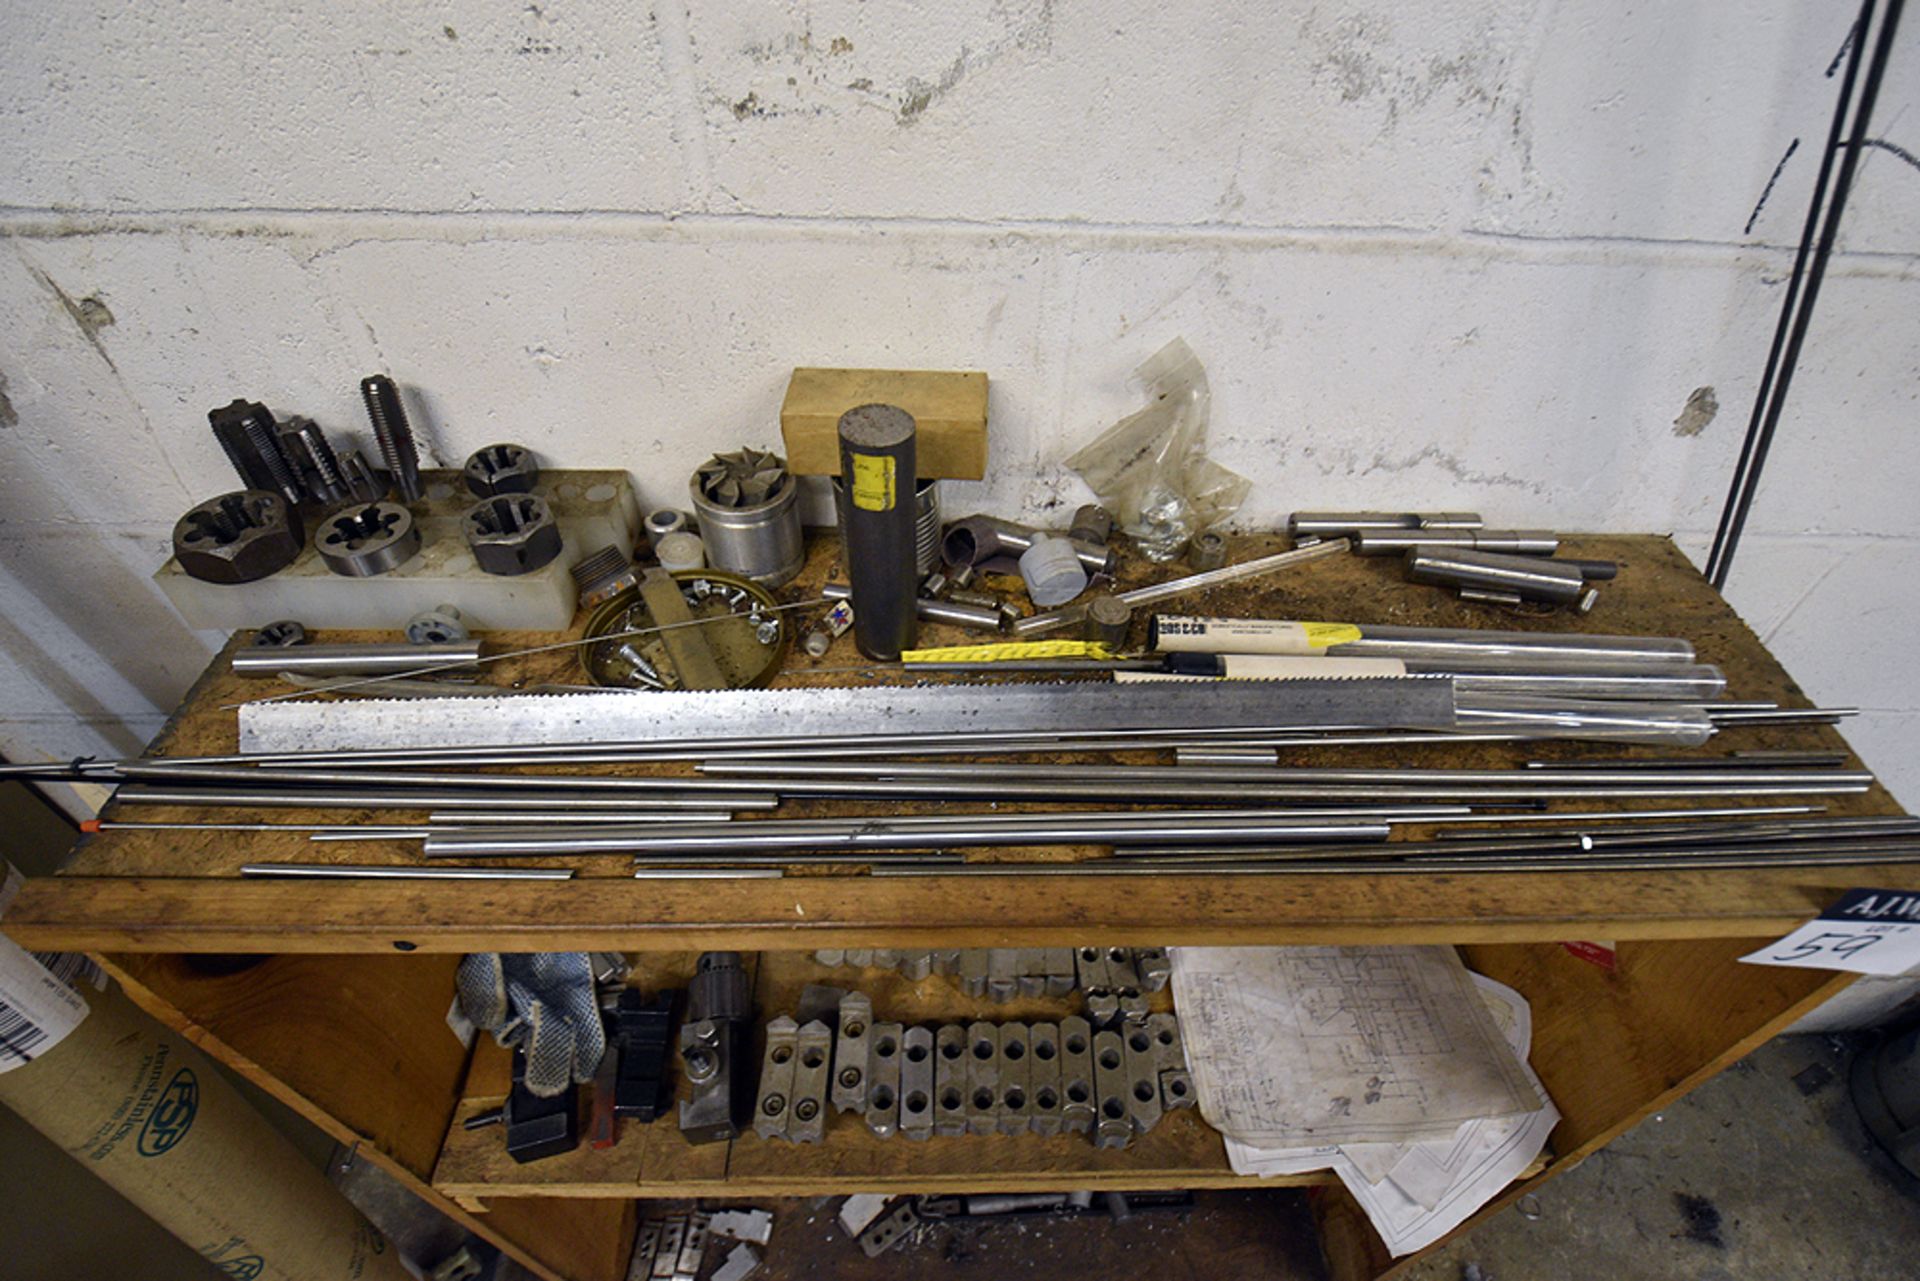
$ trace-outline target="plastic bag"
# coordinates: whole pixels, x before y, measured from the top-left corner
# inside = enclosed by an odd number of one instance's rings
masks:
[[[1164,562],[1178,557],[1192,538],[1237,511],[1250,490],[1250,481],[1208,459],[1205,447],[1211,396],[1204,367],[1182,338],[1174,338],[1135,370],[1134,376],[1150,400],[1145,408],[1123,419],[1065,461],[1067,466],[1081,476],[1148,560]]]

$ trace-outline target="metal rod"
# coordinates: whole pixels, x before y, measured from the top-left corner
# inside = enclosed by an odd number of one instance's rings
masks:
[[[1717,590],[1724,587],[1789,391],[1839,231],[1901,17],[1903,0],[1888,1],[1856,104],[1852,91],[1873,16],[1874,0],[1863,0],[1853,36],[1853,46],[1840,90],[1802,236],[1740,458],[1708,561],[1708,579]],[[1830,199],[1823,200],[1836,153],[1841,156]],[[1852,123],[1845,147],[1840,146],[1841,123],[1852,107]],[[1813,239],[1816,214],[1821,217],[1817,245]]]
[[[1500,554],[1550,557],[1558,550],[1560,541],[1556,533],[1540,530],[1431,529],[1370,529],[1357,532],[1352,539],[1354,553],[1363,556],[1397,555],[1419,547],[1476,550]]]
[[[436,866],[269,863],[250,863],[241,866],[240,875],[250,878],[318,878],[561,881],[574,878],[575,870],[564,868],[511,868]]]
[[[916,596],[914,600],[914,613],[921,620],[995,632],[1004,631],[1005,617],[999,609],[950,601],[930,599]],[[821,595],[828,600],[851,600],[852,590],[848,585],[828,583],[821,587]],[[916,668],[924,665],[914,664]]]
[[[1081,822],[1073,815],[1030,815],[1028,823],[890,823],[883,819],[825,820],[815,822],[773,821],[733,825],[723,832],[697,828],[592,826],[514,831],[462,831],[428,834],[423,849],[428,858],[539,854],[688,853],[793,850],[865,850],[959,848],[1004,845],[1128,844],[1170,839],[1248,841],[1267,836],[1298,841],[1384,841],[1390,833],[1387,825],[1354,822],[1317,824],[1300,820],[1216,820],[1189,812],[1147,812],[1112,821]]]
[[[1171,859],[1259,861],[1265,859],[1401,859],[1490,857],[1513,853],[1650,852],[1657,849],[1687,850],[1737,847],[1752,850],[1768,847],[1815,849],[1829,847],[1840,841],[1862,846],[1919,844],[1920,829],[1897,829],[1875,832],[1843,832],[1830,834],[1774,829],[1755,823],[1733,830],[1646,832],[1627,830],[1566,835],[1526,834],[1466,840],[1407,841],[1348,847],[1289,845],[1221,847],[1198,845],[1116,848],[1112,857],[1150,861]]]
[[[168,787],[129,783],[119,786],[112,799],[121,804],[178,805],[216,807],[406,810],[461,809],[499,810],[536,804],[542,809],[646,815],[665,810],[707,813],[722,805],[727,811],[763,811],[777,808],[779,798],[770,792],[733,792],[718,800],[712,796],[682,797],[653,794],[627,799],[600,794],[588,795],[543,792],[521,804],[498,791],[437,791],[429,789],[304,789],[273,786],[278,776],[261,775],[257,787],[202,788],[186,785]]]
[[[1320,543],[1116,594],[1114,598],[1131,608],[1137,609],[1175,596],[1273,572],[1345,552],[1350,548],[1349,539],[1337,538]],[[1047,633],[1079,622],[1085,609],[1068,608],[1019,620],[1012,627],[1013,635],[1023,638]]]
[[[729,822],[733,816],[727,811],[623,811],[511,810],[476,809],[435,811],[428,814],[427,824],[438,826],[550,826],[571,823],[712,822]]]
[[[280,832],[325,832],[346,831],[388,838],[425,835],[427,828],[422,825],[263,823],[180,822],[160,822],[97,820],[89,822],[85,831],[184,830],[201,831]]]
[[[1840,791],[1865,790],[1875,778],[1866,770],[1756,768],[1735,770],[1632,770],[1595,769],[1554,771],[1548,778],[1524,769],[1341,768],[1337,767],[1105,765],[1042,763],[820,762],[716,761],[699,765],[703,777],[735,777],[748,774],[767,781],[798,778],[909,779],[1070,779],[1077,782],[1103,781],[1332,784],[1494,786],[1503,785],[1550,786],[1577,797],[1581,788],[1617,784],[1648,786],[1665,783],[1708,790],[1727,784],[1807,785]]]
[[[1815,708],[1778,708],[1758,709],[1715,707],[1709,704],[1704,709],[1715,724],[1737,724],[1772,725],[1802,723],[1835,724],[1840,720],[1858,715],[1860,710],[1855,707]]]
[[[744,879],[779,879],[785,876],[784,869],[777,867],[741,867],[725,868],[703,867],[650,867],[636,869],[632,874],[635,879],[656,880],[721,880]],[[962,864],[953,864],[954,869]],[[937,868],[947,865],[932,865]]]
[[[950,865],[883,864],[874,866],[868,874],[874,877],[1010,876],[1169,877],[1267,875],[1353,875],[1471,873],[1488,874],[1755,869],[1920,863],[1920,847],[1898,852],[1875,851],[1791,854],[1785,856],[1718,853],[1689,858],[1665,854],[1653,857],[1611,856],[1575,860],[1519,858],[1483,863],[1470,860],[1438,860],[1415,862],[1291,862],[1198,864],[1100,860],[1066,863],[969,863]]]
[[[284,672],[320,676],[369,675],[397,675],[429,663],[441,672],[479,664],[482,658],[482,643],[478,639],[428,644],[400,643],[309,644],[294,647],[260,646],[235,650],[230,661],[234,675],[249,678],[273,678]]]
[[[1599,768],[1622,769],[1707,769],[1752,767],[1822,768],[1843,766],[1849,758],[1845,752],[1803,751],[1773,751],[1745,752],[1738,751],[1725,755],[1599,758],[1592,757],[1562,760],[1531,759],[1522,763],[1522,769],[1555,771]]]

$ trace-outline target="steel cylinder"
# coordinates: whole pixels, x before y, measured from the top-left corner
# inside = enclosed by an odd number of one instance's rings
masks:
[[[1585,577],[1577,566],[1558,564],[1549,558],[1491,553],[1468,548],[1418,546],[1405,553],[1406,577],[1413,582],[1470,588],[1482,591],[1509,592],[1526,600],[1556,603],[1572,603],[1585,589]]]
[[[1353,549],[1358,555],[1398,555],[1416,547],[1452,547],[1515,555],[1552,556],[1559,548],[1558,536],[1549,531],[1412,528],[1408,529],[1363,529],[1352,535]]]
[[[450,669],[477,665],[482,655],[482,642],[475,640],[429,644],[389,643],[310,644],[291,648],[255,647],[236,650],[230,663],[236,676],[270,678],[286,672],[317,676],[393,675],[433,668]]]
[[[914,499],[917,479],[916,424],[910,413],[892,405],[868,404],[845,412],[838,422],[842,480],[848,495],[843,552],[850,581],[856,645],[864,655],[877,661],[896,661],[915,641],[918,618],[915,605],[918,580],[915,553],[917,526]]]

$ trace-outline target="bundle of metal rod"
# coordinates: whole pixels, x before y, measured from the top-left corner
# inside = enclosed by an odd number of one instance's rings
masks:
[[[1718,667],[1704,664],[1665,665],[1641,664],[1582,665],[1546,664],[1530,669],[1516,662],[1503,663],[1488,671],[1471,670],[1475,665],[1441,661],[1306,657],[1286,655],[1197,654],[1174,652],[1164,655],[1164,671],[1172,674],[1233,679],[1294,679],[1306,674],[1335,679],[1407,674],[1447,677],[1453,681],[1457,697],[1488,695],[1518,695],[1581,699],[1702,702],[1719,698],[1725,692],[1725,677]],[[1114,668],[1125,671],[1141,670],[1137,663]]]
[[[758,852],[801,851],[932,849],[1027,845],[1127,844],[1171,840],[1222,842],[1286,839],[1292,841],[1385,841],[1390,832],[1386,823],[1302,819],[1222,818],[1203,811],[1153,811],[1092,820],[1069,814],[966,816],[907,823],[872,817],[797,821],[775,820],[732,826],[723,831],[700,827],[590,825],[559,828],[432,833],[424,839],[424,853],[429,859],[558,854],[639,854],[648,857],[693,854],[738,861]]]

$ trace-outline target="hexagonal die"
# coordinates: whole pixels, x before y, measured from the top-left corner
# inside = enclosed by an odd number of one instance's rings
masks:
[[[266,491],[249,489],[221,495],[191,508],[180,518],[173,530],[173,551],[182,570],[196,579],[221,584],[238,584],[259,580],[291,564],[304,547],[304,531],[298,515],[281,496]]]
[[[530,573],[550,563],[562,549],[562,535],[545,501],[527,493],[486,498],[469,509],[463,519],[463,528],[469,547],[482,571],[490,574],[508,576]]]

